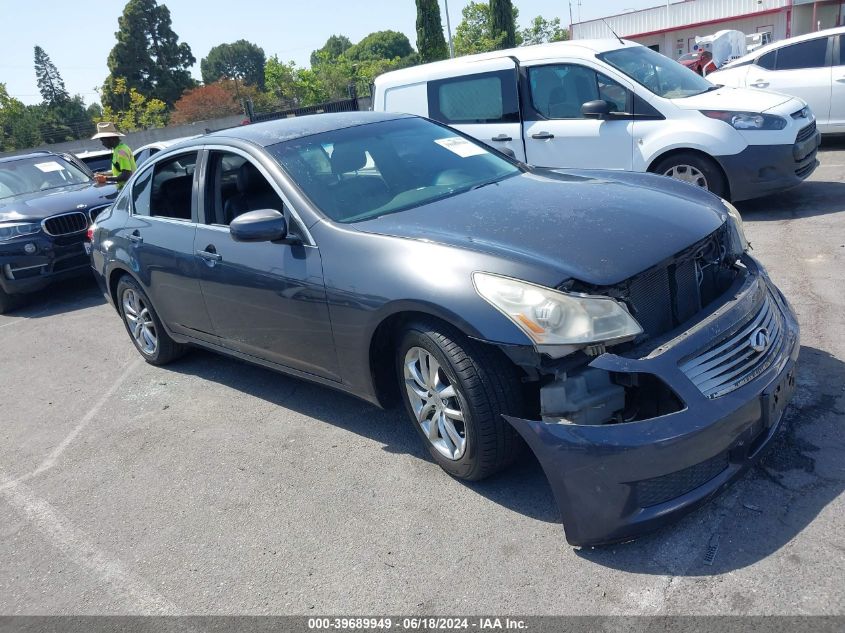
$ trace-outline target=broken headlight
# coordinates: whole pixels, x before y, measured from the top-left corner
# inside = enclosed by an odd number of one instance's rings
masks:
[[[727,220],[728,224],[730,244],[729,245],[730,252],[739,255],[745,252],[749,248],[749,244],[744,233],[743,221],[739,212],[734,205],[723,199],[722,202],[729,216]]]
[[[477,272],[472,275],[478,294],[510,319],[535,343],[539,351],[558,357],[563,350],[553,348],[563,346],[574,346],[579,347],[596,343],[612,344],[627,341],[642,333],[642,329],[623,304],[609,297],[559,292],[555,290],[523,281],[488,273]]]

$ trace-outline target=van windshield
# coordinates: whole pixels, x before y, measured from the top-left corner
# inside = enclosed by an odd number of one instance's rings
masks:
[[[684,98],[701,94],[715,88],[713,84],[681,64],[663,55],[644,46],[633,46],[602,53],[596,56],[623,73],[656,95],[667,99]]]
[[[269,151],[313,203],[331,219],[344,223],[361,221],[417,207],[519,174],[522,169],[482,145],[459,135],[446,127],[415,117],[378,122],[321,133],[268,146]]]

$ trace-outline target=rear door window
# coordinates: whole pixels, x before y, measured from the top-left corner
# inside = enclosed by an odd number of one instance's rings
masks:
[[[190,152],[158,163],[154,166],[150,192],[149,215],[153,217],[160,217],[190,221],[192,217],[192,207],[194,172],[197,160],[197,152]]]
[[[519,118],[515,70],[505,70],[432,81],[428,83],[429,110],[431,117],[445,123],[464,124],[518,122]]]

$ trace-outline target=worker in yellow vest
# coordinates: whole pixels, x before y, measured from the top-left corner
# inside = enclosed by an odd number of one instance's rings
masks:
[[[129,146],[119,139],[125,135],[120,133],[112,122],[99,122],[97,126],[97,132],[91,139],[100,139],[104,146],[113,151],[112,160],[112,169],[111,174],[99,173],[94,175],[99,183],[108,182],[124,183],[136,171],[136,165],[132,151]]]

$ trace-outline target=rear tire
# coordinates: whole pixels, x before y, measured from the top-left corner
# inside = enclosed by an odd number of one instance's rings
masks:
[[[125,326],[135,347],[147,362],[154,365],[164,365],[184,355],[187,350],[187,346],[177,343],[169,336],[148,297],[134,279],[126,275],[119,280],[116,291],[118,307]]]
[[[726,181],[721,169],[715,161],[705,156],[692,152],[680,152],[667,157],[659,161],[653,168],[654,173],[675,178],[687,183],[707,190],[716,195],[725,198],[728,192]]]
[[[523,406],[521,383],[515,367],[496,350],[471,340],[447,324],[428,320],[411,323],[400,336],[396,354],[396,369],[404,403],[413,425],[426,445],[434,460],[450,475],[463,480],[480,480],[505,468],[517,458],[524,446],[521,439],[502,414],[521,415]]]

